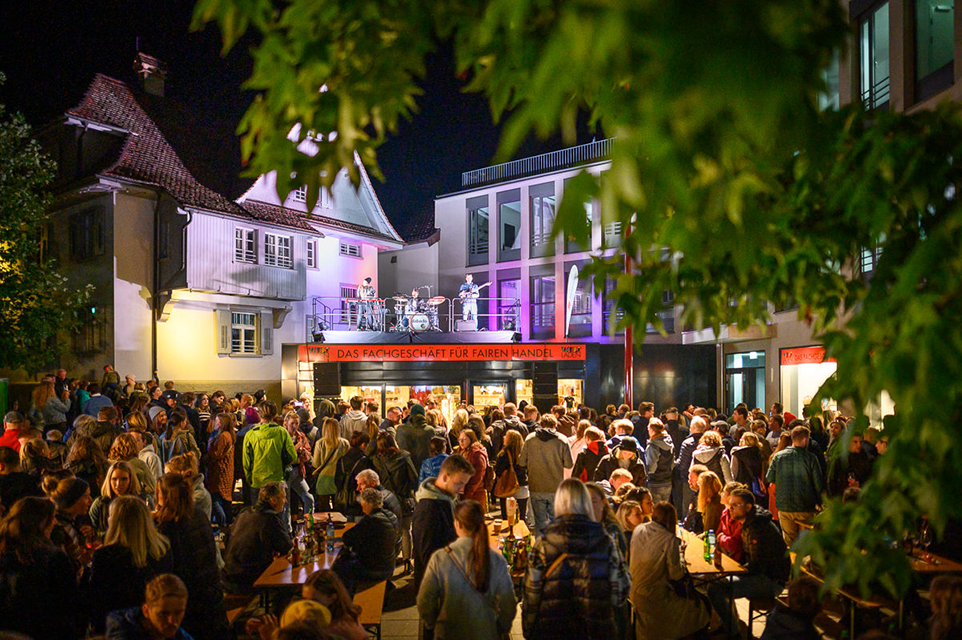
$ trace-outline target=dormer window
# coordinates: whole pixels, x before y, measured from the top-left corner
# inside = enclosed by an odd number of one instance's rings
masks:
[[[291,191],[290,196],[292,202],[306,203],[307,187],[308,186],[304,185],[300,187]]]

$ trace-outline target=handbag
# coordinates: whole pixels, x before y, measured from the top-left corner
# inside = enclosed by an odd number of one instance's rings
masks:
[[[505,452],[509,463],[507,471],[498,477],[493,487],[493,495],[499,498],[506,498],[512,496],[517,493],[520,487],[514,467],[514,462],[511,458],[510,452]]]

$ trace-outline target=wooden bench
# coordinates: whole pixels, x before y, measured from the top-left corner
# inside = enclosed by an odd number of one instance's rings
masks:
[[[358,620],[362,627],[375,638],[381,640],[381,622],[387,586],[387,581],[383,581],[355,594],[353,602],[362,608]]]

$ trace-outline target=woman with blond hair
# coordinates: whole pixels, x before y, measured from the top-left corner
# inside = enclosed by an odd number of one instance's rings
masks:
[[[93,555],[87,605],[90,613],[90,623],[96,633],[103,633],[106,615],[111,611],[137,606],[140,602],[146,585],[154,576],[171,571],[170,543],[167,538],[158,532],[146,505],[142,500],[131,495],[121,495],[111,500],[109,508],[109,524],[104,541],[104,545],[96,550]]]
[[[142,495],[152,495],[154,491],[155,477],[146,463],[138,457],[140,447],[134,437],[129,433],[121,433],[115,439],[108,454],[108,463],[127,462],[139,481],[142,488]]]
[[[347,453],[350,448],[350,443],[340,436],[340,426],[337,420],[333,418],[325,418],[322,427],[322,436],[315,444],[312,464],[317,477],[315,486],[318,499],[318,508],[322,511],[328,511],[332,509],[332,500],[337,491],[335,476],[339,459]]]
[[[212,500],[211,495],[205,487],[203,475],[199,473],[199,462],[195,453],[191,451],[171,458],[165,466],[165,472],[170,473],[180,473],[192,487],[192,497],[194,505],[210,520],[212,513]]]
[[[701,515],[702,531],[717,531],[720,525],[723,508],[721,501],[722,484],[718,476],[713,471],[706,471],[698,476],[698,492],[696,506],[697,510]]]
[[[92,503],[88,513],[95,533],[98,538],[102,538],[106,534],[108,527],[109,508],[113,500],[121,496],[130,496],[139,497],[142,492],[142,487],[131,466],[127,462],[117,461],[110,466],[100,490],[100,494]]]
[[[53,429],[64,430],[67,422],[67,414],[72,406],[67,388],[58,396],[55,390],[54,380],[44,380],[34,389],[32,397],[33,404],[40,413],[43,419],[43,427],[45,432]]]

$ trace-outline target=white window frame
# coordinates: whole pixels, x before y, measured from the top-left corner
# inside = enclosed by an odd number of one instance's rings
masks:
[[[252,229],[241,227],[235,227],[235,240],[234,261],[238,263],[256,264],[257,258],[256,231]]]
[[[307,185],[303,185],[295,189],[290,192],[290,198],[292,202],[306,203],[307,193]]]
[[[317,269],[318,267],[317,241],[313,239],[308,239],[306,242],[306,249],[305,253],[306,265],[308,268]]]
[[[258,329],[258,313],[251,311],[231,311],[230,318],[231,341],[230,350],[231,355],[258,355],[258,343],[257,339]],[[244,335],[249,332],[249,336]]]
[[[292,245],[292,237],[273,233],[264,233],[264,264],[268,266],[272,266],[284,268],[293,268]]]
[[[362,258],[362,252],[361,245],[342,241],[340,241],[339,253],[343,256],[358,258]]]

